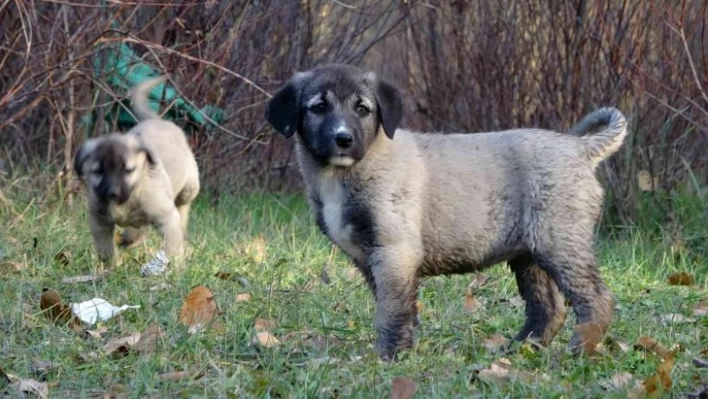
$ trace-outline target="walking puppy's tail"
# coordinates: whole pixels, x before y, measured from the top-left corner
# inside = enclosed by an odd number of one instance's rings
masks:
[[[131,103],[131,109],[139,121],[142,121],[152,119],[161,119],[159,114],[150,107],[148,103],[148,98],[150,90],[155,86],[166,81],[166,76],[161,76],[149,79],[140,83],[131,89],[130,93]]]
[[[615,108],[611,107],[605,107],[597,110],[587,115],[570,130],[569,134],[581,137],[586,146],[587,152],[591,159],[597,164],[618,151],[627,135],[627,123],[623,114]],[[597,130],[603,126],[604,130]]]

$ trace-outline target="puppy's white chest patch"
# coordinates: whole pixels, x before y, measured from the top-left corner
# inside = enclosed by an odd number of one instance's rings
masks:
[[[320,177],[319,192],[320,199],[323,205],[322,210],[322,216],[329,236],[335,244],[339,246],[344,252],[356,259],[364,259],[364,252],[352,241],[352,225],[346,220],[345,209],[345,205],[347,198],[344,188],[341,183],[335,178],[327,175]]]

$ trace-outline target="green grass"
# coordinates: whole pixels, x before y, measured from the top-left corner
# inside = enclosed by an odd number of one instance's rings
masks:
[[[523,350],[506,355],[514,369],[537,375],[547,374],[548,381],[482,381],[474,376],[501,355],[488,353],[482,342],[496,332],[510,339],[523,324],[523,307],[518,304],[514,279],[504,265],[484,271],[492,280],[476,294],[484,307],[472,315],[463,310],[463,295],[472,276],[430,278],[423,282],[420,295],[424,308],[416,347],[394,364],[381,363],[372,352],[374,301],[360,278],[351,279],[349,260],[336,252],[316,228],[302,196],[255,195],[239,199],[224,199],[215,206],[203,197],[194,208],[190,228],[191,255],[186,268],[163,277],[140,278],[139,266],[159,245],[155,234],[138,247],[121,253],[123,262],[101,281],[85,284],[63,284],[62,277],[92,273],[95,266],[83,197],[70,208],[50,199],[49,193],[38,197],[28,186],[6,190],[7,201],[0,203],[0,248],[6,261],[22,262],[27,268],[18,272],[0,268],[0,366],[9,374],[49,381],[51,397],[99,397],[108,392],[122,392],[129,397],[389,397],[392,377],[407,376],[417,384],[419,398],[482,397],[626,397],[626,390],[605,391],[601,385],[617,372],[629,372],[644,380],[655,372],[661,360],[631,348],[639,336],[651,336],[666,346],[680,344],[670,394],[676,397],[708,381],[708,370],[695,368],[690,360],[708,346],[708,317],[691,323],[665,324],[657,321],[658,316],[676,312],[690,317],[696,304],[708,301],[708,265],[703,252],[688,249],[658,234],[646,234],[631,228],[597,244],[602,273],[618,301],[616,318],[608,334],[614,341],[630,344],[628,353],[608,345],[606,355],[573,357],[564,350],[571,333],[573,316],[550,347],[539,351]],[[100,339],[82,337],[65,326],[52,325],[39,311],[39,298],[45,286],[59,291],[67,303],[102,297],[115,304],[141,304],[141,310],[131,311],[103,324],[109,331]],[[185,296],[200,283],[210,287],[222,312],[218,317],[221,327],[189,336],[177,319]],[[108,340],[133,332],[143,332],[150,323],[158,323],[166,333],[154,353],[146,355],[131,352],[124,356],[105,356],[85,362],[79,354],[100,349]],[[271,331],[282,344],[269,350],[252,343],[256,318],[273,318],[278,325]],[[264,261],[259,263],[239,250],[259,236],[265,239],[267,251]],[[158,382],[157,375],[182,369],[203,373],[200,379],[175,382]],[[667,276],[681,270],[696,276],[696,285],[688,287],[669,286]],[[54,367],[44,375],[33,373],[33,361],[53,362]],[[60,264],[53,256],[65,248],[73,255],[68,265]],[[323,284],[320,273],[326,263],[331,284]],[[172,288],[151,292],[150,288],[165,280]],[[251,293],[251,302],[235,302],[239,293]],[[220,271],[232,273],[233,279],[223,280],[213,276]]]

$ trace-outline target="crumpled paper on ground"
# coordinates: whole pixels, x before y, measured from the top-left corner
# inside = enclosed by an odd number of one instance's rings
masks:
[[[142,266],[141,270],[141,274],[145,277],[149,276],[153,276],[162,274],[166,271],[169,260],[165,254],[164,250],[160,250],[153,259],[148,262]]]
[[[91,300],[79,303],[72,303],[71,305],[72,313],[80,319],[84,323],[91,325],[95,324],[98,320],[102,321],[106,321],[128,309],[137,309],[141,307],[138,305],[125,305],[118,307],[111,304],[104,299],[100,298],[93,298]]]

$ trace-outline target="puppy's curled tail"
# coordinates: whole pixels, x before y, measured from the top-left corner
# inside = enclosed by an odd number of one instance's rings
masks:
[[[152,119],[160,119],[160,115],[151,108],[148,103],[148,99],[150,91],[153,87],[166,81],[166,76],[161,76],[149,79],[140,83],[131,89],[130,93],[131,103],[131,109],[139,121],[142,121]]]
[[[579,136],[584,140],[588,154],[597,164],[616,152],[622,145],[627,133],[627,122],[625,117],[618,109],[611,107],[603,107],[587,115],[570,130],[569,134]],[[597,130],[604,126],[603,130]]]

